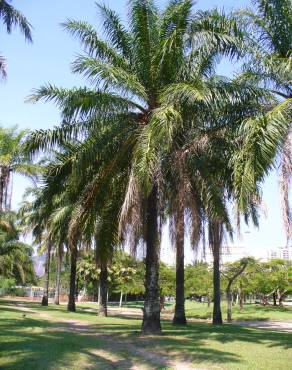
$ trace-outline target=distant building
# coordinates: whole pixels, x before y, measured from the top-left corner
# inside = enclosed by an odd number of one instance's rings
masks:
[[[229,263],[234,262],[245,257],[247,257],[251,255],[246,247],[242,245],[225,245],[222,247],[221,258],[221,262],[224,263]],[[205,262],[210,263],[212,263],[213,259],[212,253],[209,249],[207,252],[206,250]]]
[[[280,247],[268,251],[268,260],[279,259],[283,259],[288,261],[292,261],[292,246],[287,246],[285,247]]]

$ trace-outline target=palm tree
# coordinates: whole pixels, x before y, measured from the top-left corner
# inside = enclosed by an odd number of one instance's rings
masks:
[[[49,280],[52,245],[52,239],[48,229],[48,220],[51,210],[51,205],[50,200],[42,197],[41,189],[37,188],[31,188],[26,192],[25,196],[29,195],[35,198],[31,201],[24,201],[19,210],[19,214],[21,221],[21,225],[23,229],[24,233],[32,233],[33,239],[33,243],[39,246],[39,251],[41,254],[45,253],[45,263],[44,286],[44,292],[41,304],[43,306],[48,306],[49,292]]]
[[[27,42],[32,42],[31,27],[30,23],[26,19],[23,14],[13,7],[10,3],[10,1],[0,0],[0,18],[4,25],[6,29],[7,33],[11,33],[14,26],[17,26],[24,35]],[[0,76],[6,77],[6,62],[4,57],[0,55]]]
[[[248,198],[248,194],[252,194],[257,182],[261,182],[275,164],[275,158],[280,158],[281,167],[280,182],[280,188],[282,195],[282,202],[283,218],[288,242],[292,235],[291,216],[289,201],[289,185],[292,172],[291,155],[291,130],[290,125],[291,121],[292,93],[291,85],[292,57],[291,53],[292,45],[292,9],[290,0],[254,0],[254,9],[245,9],[237,13],[237,17],[245,26],[247,31],[245,51],[248,59],[244,66],[244,71],[242,78],[269,89],[275,95],[275,101],[263,112],[259,115],[255,115],[244,123],[240,133],[243,141],[242,150],[239,154],[235,172],[235,177],[237,184],[241,208],[244,208],[244,203]],[[253,161],[256,156],[257,160]]]
[[[191,0],[171,1],[163,11],[159,10],[153,1],[131,0],[129,4],[129,28],[125,27],[116,13],[103,5],[98,5],[107,41],[102,40],[92,26],[85,22],[68,20],[63,27],[80,40],[86,52],[73,62],[73,72],[81,74],[89,80],[93,88],[62,89],[51,85],[42,86],[31,99],[35,101],[42,99],[55,101],[61,109],[64,123],[61,127],[47,132],[39,131],[32,134],[28,145],[31,153],[52,148],[72,139],[83,138],[82,150],[76,157],[73,172],[80,171],[84,168],[99,168],[87,183],[72,219],[70,240],[75,243],[78,227],[89,218],[99,200],[103,205],[107,204],[105,190],[116,179],[122,177],[120,189],[124,189],[124,180],[128,183],[121,214],[120,233],[126,238],[130,231],[133,236],[129,238],[136,243],[142,240],[146,245],[146,257],[145,298],[142,331],[147,334],[160,333],[159,266],[159,220],[162,209],[159,201],[161,197],[160,168],[160,156],[156,153],[161,142],[165,148],[174,140],[176,131],[184,122],[175,102],[181,100],[189,107],[204,105],[210,109],[224,96],[230,96],[229,86],[215,79],[207,83],[198,81],[194,62],[199,58],[204,63],[206,53],[217,55],[235,55],[240,45],[240,32],[233,21],[217,11],[193,13]]]
[[[0,218],[0,275],[6,277],[11,277],[15,278],[16,282],[23,284],[28,282],[35,283],[35,274],[32,259],[32,247],[19,241],[20,231],[17,221],[16,214],[12,212],[1,213]]]
[[[11,210],[13,174],[20,174],[34,181],[39,173],[39,166],[31,162],[30,157],[21,151],[21,144],[28,132],[25,130],[18,131],[16,126],[8,129],[0,127],[0,211]]]

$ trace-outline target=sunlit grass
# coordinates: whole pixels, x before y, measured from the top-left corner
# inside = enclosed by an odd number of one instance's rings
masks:
[[[114,317],[103,318],[97,316],[95,311],[88,312],[88,308],[96,308],[96,304],[90,303],[78,304],[78,313],[67,313],[65,305],[57,306],[52,305],[47,308],[40,307],[38,303],[11,302],[0,300],[0,349],[1,353],[0,362],[0,368],[5,370],[58,369],[129,369],[135,366],[139,369],[172,369],[172,361],[186,361],[193,364],[195,369],[239,369],[280,370],[290,368],[292,353],[291,347],[292,339],[292,333],[278,332],[227,325],[220,327],[215,327],[207,323],[192,323],[185,327],[174,326],[168,321],[163,322],[163,334],[156,337],[146,338],[140,335],[141,319]],[[186,307],[198,314],[203,310],[199,303],[189,302]]]

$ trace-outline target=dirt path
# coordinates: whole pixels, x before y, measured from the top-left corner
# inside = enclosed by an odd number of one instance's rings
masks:
[[[134,342],[125,338],[120,339],[113,334],[106,334],[97,332],[97,328],[83,321],[69,319],[71,320],[62,320],[54,321],[55,326],[48,328],[49,331],[64,331],[76,332],[82,335],[91,335],[102,339],[103,348],[98,348],[91,350],[92,354],[100,356],[112,364],[113,369],[134,370],[144,370],[162,368],[172,370],[205,370],[207,369],[194,367],[191,360],[176,360],[172,354],[167,355],[154,352],[144,348],[145,344],[151,344],[151,337],[146,337],[140,336],[139,339],[140,343]],[[48,313],[40,312],[31,308],[27,307],[22,303],[15,303],[14,308],[22,313],[24,318],[28,314],[38,315],[39,317],[47,320],[52,318]],[[2,308],[11,308],[11,305],[3,305]],[[133,314],[133,312],[127,312],[127,314]],[[115,316],[113,312],[111,316]]]
[[[151,369],[155,369],[159,367],[164,367],[173,370],[204,370],[206,369],[194,367],[190,361],[181,361],[174,359],[171,354],[167,356],[165,355],[155,353],[145,349],[136,342],[134,343],[126,338],[120,339],[115,336],[110,334],[106,335],[97,333],[95,328],[94,328],[89,324],[75,320],[62,320],[62,323],[66,324],[68,330],[87,335],[93,335],[103,340],[107,347],[112,350],[114,348],[116,352],[113,358],[112,354],[110,354],[110,360],[119,363],[121,362],[121,357],[117,355],[117,352],[127,352],[131,358],[137,358],[137,364],[125,368],[132,370],[141,370],[146,368],[143,363],[151,365]],[[104,357],[104,356],[109,357],[109,353],[103,349],[95,349],[94,353]],[[152,338],[140,336],[143,345],[150,342]],[[142,364],[139,364],[139,360],[142,360]],[[120,369],[120,366],[116,368]]]
[[[251,327],[255,327],[261,329],[277,330],[281,331],[292,332],[292,321],[275,321],[269,320],[265,321],[258,320],[254,321],[234,321],[233,324],[243,326]]]
[[[277,330],[281,331],[292,332],[292,320],[287,321],[271,320],[258,320],[250,321],[234,320],[231,324],[242,326],[253,327],[261,329]],[[135,308],[127,308],[110,307],[108,310],[109,316],[120,316],[132,318],[142,318],[142,310]],[[31,312],[36,313],[43,318],[51,318],[48,314],[34,310],[25,306],[25,304],[21,303],[15,303],[15,308],[27,312]],[[173,312],[165,311],[161,315],[161,320],[172,320],[173,316]],[[196,319],[188,319],[188,322],[211,322],[210,320]],[[85,311],[91,312],[95,312],[95,309],[82,309]],[[2,306],[7,308],[10,306]],[[88,323],[87,327],[91,326]],[[69,319],[68,323],[71,321]],[[77,323],[79,321],[74,321]]]

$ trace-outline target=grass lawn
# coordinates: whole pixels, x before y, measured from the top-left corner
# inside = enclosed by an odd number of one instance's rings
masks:
[[[238,305],[235,305],[232,310],[233,319],[242,321],[249,320],[292,320],[292,306],[280,307],[279,306],[275,307],[271,305],[264,307],[258,304],[245,304],[243,309],[241,311]],[[212,303],[208,309],[207,303],[201,303],[194,301],[190,301],[186,300],[186,315],[188,318],[201,319],[212,319]],[[143,308],[143,302],[129,302],[127,303],[123,303],[123,307],[136,308]],[[225,301],[222,301],[222,311],[223,319],[226,319],[227,313],[227,305]],[[165,302],[165,307],[167,311],[174,311],[174,304],[169,302]],[[93,304],[89,304],[89,307],[97,307]],[[112,306],[117,306],[117,304],[112,304]]]
[[[83,309],[89,306],[82,304],[77,313],[68,313],[63,305],[59,307],[53,306],[46,308],[39,307],[39,303],[15,302],[0,299],[0,369],[10,370],[57,369],[146,369],[183,369],[183,365],[188,369],[232,369],[281,370],[291,368],[292,354],[292,333],[280,332],[228,325],[220,327],[215,327],[207,323],[192,323],[185,327],[174,327],[168,322],[163,322],[163,334],[155,337],[143,337],[139,335],[141,320],[118,317],[101,318],[96,316],[94,312],[88,312]],[[192,306],[193,314],[199,314],[199,308]]]
[[[233,306],[232,315],[234,320],[292,320],[292,306],[280,307],[268,306],[264,307],[258,304],[245,304],[243,309],[241,311],[238,305]],[[190,301],[186,301],[186,314],[188,318],[211,319],[212,317],[212,304],[208,309],[207,303],[201,303]],[[223,319],[226,319],[227,313],[227,306],[226,302],[222,302],[222,311]]]

